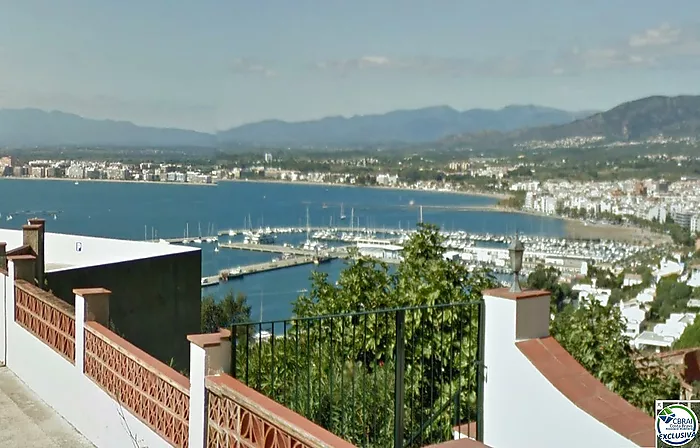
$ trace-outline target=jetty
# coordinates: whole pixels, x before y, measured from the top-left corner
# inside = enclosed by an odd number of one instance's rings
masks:
[[[298,266],[312,264],[322,264],[340,257],[331,255],[329,256],[301,256],[248,265],[229,268],[220,271],[218,275],[202,277],[201,284],[202,288],[216,285],[229,280],[243,277],[249,275]]]
[[[237,250],[241,250],[281,254],[291,255],[299,257],[312,257],[321,254],[335,254],[336,258],[347,254],[347,246],[339,247],[332,247],[318,251],[308,249],[298,248],[290,246],[271,244],[258,244],[236,243],[219,243],[217,247]]]

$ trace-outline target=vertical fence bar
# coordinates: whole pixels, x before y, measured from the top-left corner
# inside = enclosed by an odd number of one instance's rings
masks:
[[[394,430],[394,448],[403,448],[404,436],[404,403],[405,385],[404,381],[405,369],[405,343],[404,339],[405,327],[405,310],[401,309],[396,312],[396,360],[395,383],[395,407]]]
[[[484,436],[484,393],[485,371],[484,358],[485,338],[485,306],[483,297],[478,304],[478,326],[477,333],[478,337],[477,358],[477,425],[476,430],[477,441],[483,442]]]
[[[233,378],[237,378],[237,337],[238,327],[234,325],[232,328],[232,343],[231,370]],[[246,328],[248,327],[243,327]]]

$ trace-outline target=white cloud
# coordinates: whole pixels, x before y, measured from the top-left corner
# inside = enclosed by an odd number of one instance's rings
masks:
[[[600,47],[562,49],[553,56],[532,55],[499,57],[478,60],[462,58],[416,57],[392,57],[384,55],[367,55],[356,58],[318,62],[315,67],[321,70],[343,74],[362,71],[389,71],[419,74],[463,76],[489,76],[510,77],[571,75],[594,71],[613,70],[687,67],[700,64],[700,59],[692,58],[700,55],[700,28],[687,27],[683,28],[664,23],[657,27],[643,30],[608,46]]]
[[[253,59],[245,58],[234,58],[232,65],[232,69],[234,73],[241,74],[250,74],[257,75],[268,78],[276,76],[277,74],[274,70]]]
[[[468,75],[483,75],[506,76],[517,74],[525,74],[530,71],[526,59],[514,58],[504,58],[478,61],[465,58],[449,58],[418,56],[414,57],[395,57],[372,55],[365,55],[358,58],[319,62],[314,65],[317,69],[344,74],[360,71],[389,71],[420,74],[461,76]]]
[[[673,28],[668,23],[664,23],[657,28],[653,28],[645,30],[640,34],[633,34],[628,41],[629,47],[633,48],[659,46],[667,46],[673,44],[678,43],[682,34],[682,30],[679,28]]]

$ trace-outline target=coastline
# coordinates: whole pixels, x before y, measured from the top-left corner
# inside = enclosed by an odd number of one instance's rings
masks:
[[[497,193],[461,190],[438,190],[420,189],[404,187],[399,187],[372,185],[360,185],[346,184],[327,182],[299,181],[291,181],[276,179],[222,179],[217,182],[253,183],[265,183],[315,186],[336,187],[361,188],[391,190],[414,192],[421,192],[464,195],[469,196],[487,197],[498,200],[506,199],[512,196],[504,193]]]
[[[57,181],[80,182],[78,183],[87,182],[120,183],[146,184],[157,185],[176,185],[199,186],[204,186],[213,187],[217,185],[217,183],[198,183],[176,182],[154,181],[130,180],[100,179],[80,179],[64,178],[50,177],[44,178],[28,177],[0,176],[0,180],[20,180],[43,181]]]

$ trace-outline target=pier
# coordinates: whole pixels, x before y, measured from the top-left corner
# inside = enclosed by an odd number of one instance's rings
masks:
[[[245,266],[234,267],[220,271],[218,275],[202,277],[201,282],[202,287],[214,286],[231,279],[240,278],[249,275],[298,266],[310,264],[318,264],[328,262],[339,257],[338,256],[329,256],[318,257],[314,256],[304,256],[254,264]]]
[[[318,251],[292,247],[288,246],[267,244],[228,243],[219,243],[218,246],[222,248],[251,251],[293,255],[299,257],[312,257],[321,254],[333,253],[338,257],[347,254],[347,247],[330,248]]]

